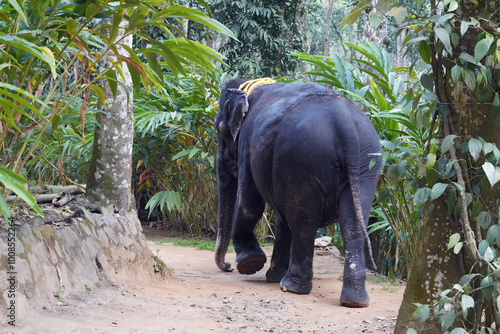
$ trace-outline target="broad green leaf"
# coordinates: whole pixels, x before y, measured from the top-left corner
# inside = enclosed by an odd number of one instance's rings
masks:
[[[500,180],[500,167],[496,166],[494,166],[489,162],[485,162],[482,167],[489,182],[492,188],[497,182],[499,182]]]
[[[478,159],[481,153],[482,149],[482,142],[475,138],[471,138],[468,143],[469,152],[474,160],[475,162]]]
[[[500,99],[498,91],[495,95],[494,100],[493,98],[492,106],[495,107],[499,107],[500,105]]]
[[[434,167],[436,160],[436,155],[433,153],[429,153],[426,158],[427,165],[426,163],[427,170],[428,169],[432,169]]]
[[[407,9],[403,7],[392,7],[387,14],[390,16],[392,16],[396,19],[398,24],[401,25],[407,14]]]
[[[427,74],[423,73],[425,74],[422,74],[420,80],[423,87],[430,91],[433,91],[434,87],[434,82],[431,76]]]
[[[476,87],[476,79],[475,74],[472,70],[466,69],[462,69],[462,75],[467,86],[471,91],[474,91]]]
[[[390,183],[388,184],[394,185],[399,181],[400,175],[398,167],[396,164],[391,164],[387,170],[386,177],[387,175],[387,181]]]
[[[8,169],[0,166],[0,182],[3,183],[6,188],[12,190],[17,195],[41,216],[43,217],[43,214],[36,201],[32,195],[24,188],[24,184],[26,184],[26,180],[24,178]]]
[[[141,26],[146,24],[145,20],[144,20],[149,13],[149,8],[146,6],[141,5],[136,7],[133,13],[130,17],[129,21],[129,25],[127,29],[127,31],[134,30],[136,27]]]
[[[33,55],[49,65],[52,74],[54,78],[57,77],[57,74],[55,66],[55,59],[53,55],[51,50],[46,47],[40,47],[24,39],[20,38],[16,36],[8,36],[0,36],[0,42],[17,48],[25,52]]]
[[[490,277],[486,276],[488,277],[484,277],[480,284],[481,286],[481,291],[483,295],[487,300],[491,300],[494,289],[494,285],[493,281]]]
[[[10,229],[11,224],[10,219],[10,212],[7,204],[3,196],[2,192],[0,192],[0,211],[2,214],[4,219],[7,224],[7,225]]]
[[[424,187],[425,188],[420,188],[415,192],[414,199],[414,204],[418,206],[423,204],[426,203],[429,198],[431,193],[431,189]]]
[[[456,318],[456,315],[454,311],[448,311],[439,318],[441,319],[439,319],[443,333],[447,331],[449,327],[453,324]]]
[[[483,38],[483,39],[479,41],[476,45],[474,49],[474,57],[477,62],[481,61],[487,54],[493,42],[493,38]]]
[[[428,40],[421,40],[418,45],[418,50],[421,57],[423,61],[430,65],[431,62],[431,49],[427,41]]]
[[[158,12],[153,16],[152,20],[154,21],[161,18],[168,18],[187,19],[191,21],[197,22],[212,29],[228,36],[233,39],[237,39],[233,31],[229,29],[225,26],[216,20],[212,19],[203,13],[197,10],[191,8],[180,6],[172,6],[168,8]]]
[[[457,254],[458,254],[463,247],[463,242],[461,242],[457,243],[454,247],[454,253]]]
[[[454,247],[459,242],[461,237],[459,233],[454,233],[456,234],[451,235],[449,239],[448,248],[448,250]]]
[[[391,1],[393,0],[378,0],[376,5],[375,6],[377,10],[381,12],[381,14],[386,15],[390,8],[393,2]]]
[[[124,11],[122,7],[120,7],[115,13],[113,17],[112,24],[109,30],[109,43],[111,44],[115,42],[116,38],[118,35],[121,28],[120,25],[122,22],[124,15]]]
[[[465,21],[461,21],[460,32],[462,36],[466,33],[469,27],[470,23]]]
[[[200,151],[200,149],[195,147],[189,152],[188,160],[189,159],[191,159],[194,155]]]
[[[180,158],[189,154],[190,152],[190,150],[184,150],[180,152],[179,152],[172,157],[171,160],[174,161]]]
[[[429,318],[430,314],[430,310],[429,305],[424,304],[414,303],[417,307],[412,316],[412,319],[415,320],[419,319],[422,323],[426,321]]]
[[[412,328],[409,328],[406,333],[407,334],[418,334],[416,330]]]
[[[459,57],[460,58],[466,61],[477,65],[477,62],[474,57],[466,52],[462,52]]]
[[[90,84],[90,86],[91,90],[95,93],[103,105],[106,105],[108,101],[106,100],[104,92],[102,88],[94,84]]]
[[[438,198],[443,194],[446,189],[448,185],[444,183],[437,183],[432,187],[431,194],[431,200],[434,200]]]
[[[396,149],[396,145],[392,142],[388,140],[381,140],[380,143],[382,146],[386,148],[390,151],[395,151]]]
[[[364,9],[359,6],[355,6],[344,18],[339,24],[340,28],[341,27],[347,23],[350,26],[354,24],[362,13]]]
[[[494,151],[496,147],[497,146],[493,143],[484,143],[483,148],[483,153],[485,156],[490,153]]]
[[[500,225],[495,224],[495,225],[490,226],[490,227],[488,230],[486,237],[486,239],[490,245],[496,244],[495,243],[497,238],[500,231]]]
[[[454,139],[458,136],[451,134],[453,135],[449,135],[442,141],[441,148],[441,152],[444,153],[448,151],[454,144]]]
[[[371,76],[370,79],[370,84],[371,90],[375,97],[377,102],[377,106],[381,109],[379,110],[387,110],[388,108],[387,104],[384,97],[378,88],[375,82]]]
[[[468,334],[466,330],[462,328],[455,328],[448,334]]]
[[[461,300],[461,305],[463,310],[474,307],[474,300],[471,296],[463,294]]]
[[[481,240],[478,246],[478,250],[481,256],[485,256],[484,255],[489,247],[489,243],[485,240]]]
[[[104,72],[104,76],[105,76],[109,87],[113,95],[113,98],[116,98],[118,82],[117,80],[117,76],[115,70],[111,69],[108,69],[108,70]]]
[[[371,159],[371,160],[368,167],[370,171],[373,167],[374,167],[377,162],[377,160],[378,159],[375,158]]]
[[[453,83],[456,84],[459,80],[461,76],[461,67],[458,65],[454,65],[451,70],[451,75]]]
[[[480,212],[477,219],[481,227],[481,228],[486,229],[490,226],[491,222],[491,216],[488,212],[484,211],[483,211],[481,212]]]
[[[452,48],[450,40],[450,37],[448,33],[445,29],[441,27],[437,27],[435,30],[436,35],[443,44],[448,53],[452,54]]]
[[[26,15],[24,9],[25,8],[23,3],[16,0],[8,0],[9,2],[19,15],[24,23],[25,23],[25,25],[29,27],[29,24],[26,18]]]
[[[454,11],[458,8],[458,4],[456,0],[452,0],[449,5],[448,10],[448,12],[450,12]]]
[[[377,29],[380,25],[384,17],[380,12],[376,11],[371,11],[368,16],[370,24],[371,25],[373,29]]]

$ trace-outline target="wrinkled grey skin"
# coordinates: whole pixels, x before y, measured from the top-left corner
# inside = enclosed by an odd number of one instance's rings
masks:
[[[236,254],[237,270],[243,274],[252,274],[263,268],[266,258],[253,232],[267,202],[278,217],[278,230],[270,267],[266,274],[267,281],[280,282],[281,290],[302,294],[308,294],[312,288],[314,241],[317,229],[335,222],[339,222],[345,249],[345,261],[341,304],[350,307],[366,307],[370,301],[365,289],[365,267],[364,244],[369,245],[369,265],[375,269],[366,228],[380,171],[380,147],[378,137],[368,118],[352,102],[317,84],[281,83],[259,86],[249,96],[238,88],[245,79],[236,79],[227,84],[221,93],[220,109],[214,122],[218,133],[217,166],[219,201],[219,223],[215,258],[217,266],[224,271],[231,271],[231,264],[225,261],[228,244],[232,238]],[[369,169],[371,159],[376,159],[375,167]]]

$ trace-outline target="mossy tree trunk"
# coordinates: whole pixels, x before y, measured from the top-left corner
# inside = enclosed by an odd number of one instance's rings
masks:
[[[429,43],[432,50],[431,62],[435,91],[437,97],[438,137],[441,141],[449,135],[455,135],[454,144],[448,151],[438,151],[438,157],[452,163],[457,175],[438,180],[448,184],[447,191],[439,198],[431,202],[432,213],[424,215],[417,248],[412,267],[412,271],[399,313],[395,333],[406,333],[407,328],[413,328],[419,333],[442,333],[441,326],[437,318],[432,317],[424,324],[412,320],[412,315],[416,308],[415,303],[432,305],[439,301],[441,292],[446,289],[451,289],[465,273],[474,272],[485,273],[488,265],[478,250],[478,245],[487,231],[479,226],[478,211],[488,212],[492,218],[491,224],[499,224],[500,200],[500,182],[492,187],[485,176],[482,166],[485,162],[484,144],[474,159],[471,154],[470,140],[482,138],[485,142],[495,144],[500,149],[500,119],[497,108],[492,102],[499,92],[500,64],[492,61],[491,49],[485,57],[478,60],[479,56],[476,46],[483,36],[488,36],[488,28],[496,40],[500,35],[500,31],[489,25],[488,21],[500,22],[499,1],[479,1],[477,5],[468,1],[459,1],[454,17],[450,22],[452,44],[453,52],[446,52],[439,49],[439,42],[443,41],[435,35],[434,43]],[[457,254],[447,248],[451,235],[459,233],[464,246]],[[471,18],[486,19],[481,24],[468,26],[468,30],[462,34],[463,25],[472,22]],[[477,77],[484,66],[491,75],[489,79],[485,76],[481,81]],[[469,62],[464,59],[464,53],[470,54]],[[453,38],[458,38],[458,43],[453,43]],[[433,188],[427,179],[427,186]]]
[[[99,105],[102,111],[97,116],[98,126],[95,131],[94,142],[90,171],[87,184],[87,198],[92,202],[108,209],[117,211],[122,209],[130,210],[133,202],[131,191],[132,151],[134,131],[133,124],[133,85],[131,76],[126,64],[122,61],[121,70],[123,76],[115,70],[117,80],[124,84],[116,86],[116,96],[107,81],[103,80],[101,84],[107,103]],[[116,39],[124,38],[121,43],[132,47],[132,35],[123,38],[123,28]],[[119,55],[127,57],[128,53],[119,43],[117,49]],[[111,63],[104,60],[101,66],[111,67]],[[124,27],[129,24],[124,20],[120,26]],[[116,56],[108,55],[109,58],[116,60]]]

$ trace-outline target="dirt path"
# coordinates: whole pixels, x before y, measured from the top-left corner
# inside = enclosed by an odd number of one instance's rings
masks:
[[[341,286],[342,262],[332,255],[315,255],[313,289],[310,295],[297,295],[281,292],[278,284],[266,283],[264,275],[269,263],[262,271],[252,276],[221,272],[215,266],[212,252],[165,244],[159,245],[151,242],[150,248],[154,251],[160,247],[159,255],[162,260],[175,270],[175,277],[146,286],[130,287],[123,291],[116,288],[93,288],[85,298],[72,298],[68,296],[61,305],[35,312],[25,319],[20,319],[13,333],[38,333],[42,334],[61,333],[184,333],[188,334],[205,333],[253,333],[264,332],[287,333],[392,333],[404,288],[378,283],[375,277],[368,278],[367,288],[371,298],[370,307],[365,309],[350,309],[339,306]],[[228,254],[227,260],[234,262],[234,254]],[[271,248],[265,248],[266,253],[271,255]]]

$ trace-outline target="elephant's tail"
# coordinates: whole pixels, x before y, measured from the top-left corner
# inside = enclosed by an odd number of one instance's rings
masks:
[[[364,217],[361,203],[360,198],[360,182],[359,173],[357,172],[348,171],[349,182],[353,201],[354,206],[358,223],[359,223],[362,232],[363,232],[368,251],[368,255],[369,259],[367,264],[369,269],[376,271],[377,267],[374,260],[373,255],[371,243],[367,230],[367,227],[364,222]]]

